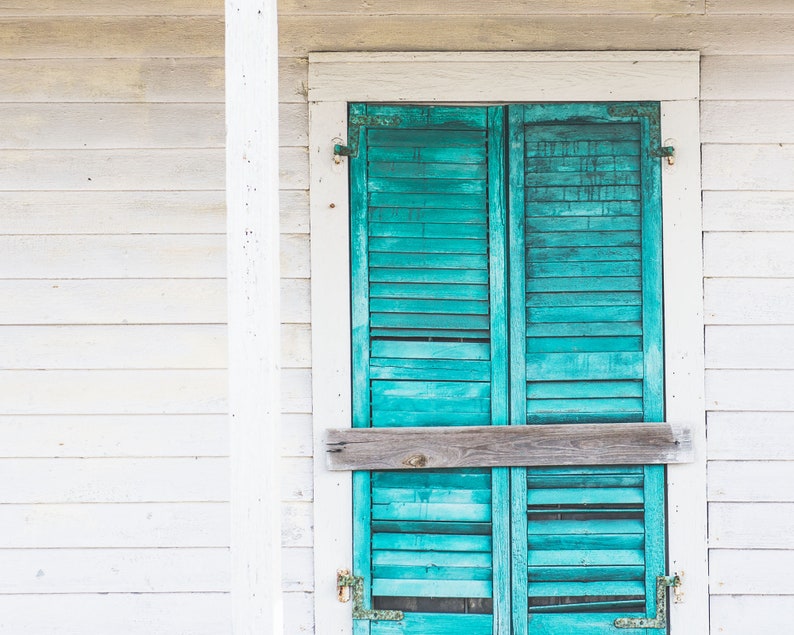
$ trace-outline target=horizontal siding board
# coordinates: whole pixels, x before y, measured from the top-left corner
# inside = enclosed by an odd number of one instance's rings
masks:
[[[794,493],[790,485],[794,475],[794,461],[710,461],[708,473],[709,481],[709,500],[713,502],[794,502]]]
[[[281,504],[282,534],[282,545],[287,548],[306,547],[313,547],[313,507],[310,501],[290,501]]]
[[[129,150],[0,150],[0,191],[25,190],[31,191],[54,190],[80,191],[91,190],[221,190],[225,187],[225,157],[222,149],[193,149],[189,150],[159,149]]]
[[[281,282],[281,321],[284,323],[309,323],[311,318],[310,315],[310,287],[308,279],[283,279]]]
[[[705,231],[794,231],[794,215],[790,211],[794,206],[794,192],[777,191],[755,192],[729,191],[705,191],[703,195],[704,227]]]
[[[57,16],[72,15],[85,16],[108,15],[140,15],[144,16],[163,15],[210,15],[223,16],[224,3],[220,0],[71,0],[67,3],[56,0],[26,0],[25,4],[14,2],[4,2],[0,9],[0,17],[21,17],[50,15]]]
[[[138,59],[121,59],[117,58],[72,60],[66,59],[24,59],[0,60],[0,102],[181,102],[224,103],[224,62],[222,57],[206,58],[142,58]]]
[[[280,253],[281,275],[282,279],[287,278],[310,278],[310,244],[309,235],[304,233],[297,234],[281,234],[280,245]]]
[[[0,192],[0,204],[4,212],[0,217],[0,235],[81,234],[221,234],[225,232],[225,192],[221,190],[208,191],[172,191],[76,192],[22,191]],[[284,212],[285,220],[300,215],[300,203],[285,198]]]
[[[30,279],[149,278],[224,278],[226,273],[226,243],[224,235],[146,235],[130,236],[103,235],[81,236],[0,236],[0,278]]]
[[[715,503],[709,503],[709,540],[712,548],[729,549],[794,549],[794,503]]]
[[[90,633],[123,633],[127,635],[214,635],[231,632],[231,601],[228,593],[188,593],[76,593],[49,595],[41,594],[22,594],[0,595],[0,631],[9,635],[17,633],[56,635],[86,635]]]
[[[55,504],[0,504],[0,522],[3,528],[2,549],[59,548],[133,548],[196,547],[226,547],[229,543],[228,503],[188,503],[173,503]]]
[[[702,148],[703,173],[702,182],[704,190],[794,190],[794,144],[775,143],[761,145],[705,144]]]
[[[282,591],[286,593],[297,592],[310,592],[314,590],[314,581],[313,550],[309,548],[297,547],[299,548],[287,548],[282,550],[282,559],[283,565],[282,572]]]
[[[0,447],[0,457],[6,458],[23,457],[31,458],[136,457],[198,457],[229,456],[228,420],[225,414],[170,415],[25,415],[0,417],[0,437],[4,440]]]
[[[278,61],[279,67],[279,99],[281,103],[306,103],[308,90],[308,58],[305,56],[281,56]]]
[[[226,281],[221,279],[197,280],[131,280],[116,279],[112,280],[0,280],[0,294],[7,298],[14,298],[14,303],[0,303],[0,324],[8,325],[41,324],[143,324],[188,323],[220,324],[226,322]],[[297,302],[305,301],[307,305],[293,308],[299,315],[308,314],[308,296],[304,300],[300,289],[295,289]]]
[[[304,413],[302,414],[282,414],[281,418],[282,422],[281,440],[282,444],[282,456],[289,457],[308,457],[313,456],[312,415]]]
[[[710,599],[711,617],[711,635],[751,635],[757,633],[785,633],[790,628],[791,616],[794,611],[794,595],[765,596],[761,595],[746,596],[740,595],[715,595]]]
[[[3,17],[0,21],[0,57],[5,59],[98,58],[214,57],[223,55],[224,37],[224,24],[220,16],[90,16],[70,17],[28,16],[24,18]]]
[[[794,101],[725,101],[704,101],[701,106],[701,139],[703,143],[761,144],[766,143],[794,143]]]
[[[6,503],[138,503],[161,502],[227,502],[229,495],[228,458],[179,458],[121,459],[117,458],[69,459],[1,459],[0,466],[3,476],[0,485],[0,498]]]
[[[706,367],[713,369],[794,369],[794,325],[774,326],[710,326],[705,329],[706,347]]]
[[[706,278],[705,283],[705,324],[794,324],[794,302],[781,302],[780,298],[794,297],[794,279],[763,279],[741,278],[717,279]]]
[[[190,548],[164,549],[67,549],[0,550],[0,593],[99,593],[151,592],[160,593],[187,592],[224,592],[229,590],[229,552],[227,548],[194,549]]]
[[[227,373],[223,370],[12,370],[0,372],[0,414],[192,414],[218,414],[226,412]]]
[[[766,277],[789,278],[794,276],[794,251],[791,247],[794,242],[794,233],[784,232],[712,232],[704,234],[704,274],[708,277],[761,278]]]
[[[749,411],[783,411],[794,410],[794,391],[790,390],[794,382],[794,370],[706,370],[706,406],[712,410]]]
[[[791,575],[791,571],[794,566],[794,551],[782,550],[712,550],[710,554],[709,567],[710,588],[712,595],[794,595],[794,579]]]
[[[788,0],[754,0],[751,4],[743,0],[705,0],[706,12],[712,14],[781,14],[794,13],[794,8]]]
[[[733,55],[707,55],[702,58],[701,71],[701,98],[706,101],[713,100],[786,100],[794,98],[794,85],[786,80],[794,71],[794,56],[789,55],[793,47],[786,45],[779,50],[780,55],[753,55],[753,47],[739,46]],[[743,24],[746,20],[734,18],[726,18],[738,25]]]
[[[794,460],[794,412],[710,412],[708,416],[708,449],[709,459],[738,460]]]

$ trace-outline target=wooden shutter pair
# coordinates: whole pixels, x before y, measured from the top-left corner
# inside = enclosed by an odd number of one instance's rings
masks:
[[[330,467],[354,470],[354,574],[362,576],[365,607],[404,611],[402,621],[355,620],[357,634],[557,635],[613,633],[616,617],[653,615],[656,603],[655,577],[664,573],[664,467],[645,463],[684,460],[688,435],[663,423],[663,386],[660,167],[651,152],[657,140],[658,104],[533,104],[504,107],[351,106],[351,117],[364,121],[358,156],[350,160],[353,363],[353,429],[333,432],[328,439]]]

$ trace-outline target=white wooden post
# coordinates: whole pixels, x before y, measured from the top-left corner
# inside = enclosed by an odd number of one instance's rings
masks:
[[[280,304],[278,177],[277,9],[275,0],[226,0],[226,78],[229,349],[229,399],[231,434],[231,560],[232,623],[234,635],[282,634],[280,495],[279,477],[280,381],[279,354]]]

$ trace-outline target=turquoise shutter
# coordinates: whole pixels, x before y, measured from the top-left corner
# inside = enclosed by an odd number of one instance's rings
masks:
[[[503,317],[491,315],[491,302],[504,306],[503,193],[488,187],[502,169],[502,133],[489,137],[489,109],[380,106],[352,106],[351,115],[397,117],[399,124],[363,129],[359,156],[351,160],[352,306],[354,382],[353,393],[354,427],[488,425],[498,420],[506,424],[506,340]],[[364,576],[367,607],[406,611],[403,623],[356,621],[356,633],[400,633],[422,635],[441,633],[492,634],[494,604],[494,552],[507,550],[507,525],[494,518],[492,510],[507,505],[507,470],[465,470],[355,473],[354,573]],[[501,109],[491,109],[491,125],[501,125]],[[507,582],[509,574],[505,565],[499,577]],[[496,598],[508,598],[507,586]]]
[[[659,191],[659,160],[650,157],[651,132],[647,117],[614,117],[608,104],[532,105],[510,107],[512,272],[526,272],[511,281],[513,326],[511,376],[515,424],[662,421],[661,238]],[[588,468],[530,468],[513,479],[514,508],[524,512],[514,517],[514,607],[527,606],[531,635],[597,634],[623,632],[613,627],[615,616],[655,614],[655,576],[664,574],[663,467],[613,466]],[[516,635],[526,632],[522,616],[517,618]]]

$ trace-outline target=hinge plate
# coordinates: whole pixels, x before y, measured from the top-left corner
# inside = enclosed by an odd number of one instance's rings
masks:
[[[632,618],[626,617],[614,619],[614,624],[616,628],[629,629],[639,629],[643,628],[662,629],[666,629],[667,625],[667,604],[666,591],[668,587],[681,587],[681,580],[679,576],[674,576],[658,576],[656,579],[656,616],[653,618]]]
[[[351,115],[349,119],[348,124],[348,145],[334,144],[334,156],[346,156],[354,158],[358,156],[361,130],[363,126],[374,127],[397,127],[401,122],[401,118],[396,116]]]
[[[404,619],[404,612],[397,610],[376,610],[364,608],[364,582],[363,577],[351,575],[345,570],[341,570],[337,572],[337,590],[340,601],[347,601],[342,599],[343,595],[342,590],[347,587],[352,589],[353,602],[352,615],[353,619],[377,621],[399,621]]]

